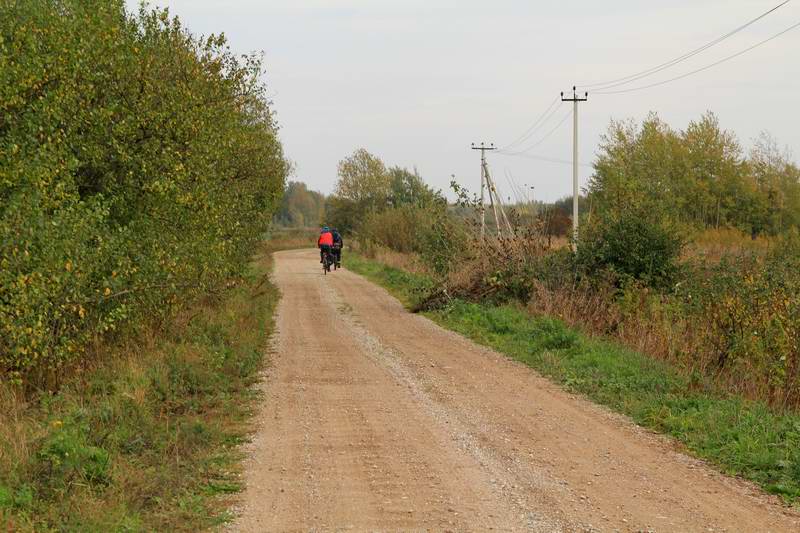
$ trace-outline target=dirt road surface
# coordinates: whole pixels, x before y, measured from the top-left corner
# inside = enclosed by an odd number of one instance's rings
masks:
[[[305,250],[276,253],[274,279],[282,291],[272,363],[263,384],[265,396],[245,475],[246,489],[233,530],[256,531],[428,530],[433,531],[724,531],[735,532],[800,531],[799,517],[747,483],[721,475],[679,452],[674,444],[576,396],[564,392],[528,368],[443,329],[423,317],[411,314],[382,289],[343,269],[323,277],[316,252]]]

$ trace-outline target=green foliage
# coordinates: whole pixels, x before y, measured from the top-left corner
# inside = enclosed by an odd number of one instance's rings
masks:
[[[423,180],[416,169],[412,172],[404,168],[395,166],[388,170],[390,183],[388,201],[394,207],[398,207],[406,205],[411,205],[419,207],[430,207],[445,200],[442,195],[429,187]]]
[[[655,220],[652,214],[626,209],[613,214],[597,217],[589,224],[584,226],[580,234],[575,260],[579,269],[584,273],[592,277],[598,277],[608,271],[621,281],[634,280],[655,287],[666,287],[675,279],[678,268],[678,263],[684,242],[678,229],[663,220]]]
[[[399,208],[387,210],[367,217],[362,224],[362,230],[359,236],[364,240],[382,245],[399,252],[412,252],[418,254],[428,268],[440,276],[446,275],[457,264],[472,256],[473,252],[470,248],[471,241],[465,228],[447,212],[444,205],[421,207],[407,205]]]
[[[433,285],[433,280],[428,276],[410,273],[403,270],[390,267],[376,261],[369,260],[357,254],[350,254],[348,260],[348,268],[387,288],[407,306],[412,307],[420,300]]]
[[[405,192],[403,187],[406,175],[397,175],[394,168],[390,173],[381,159],[371,154],[362,148],[357,150],[350,156],[339,162],[338,169],[338,179],[334,195],[328,197],[325,208],[325,222],[343,233],[358,232],[361,228],[365,217],[392,207],[392,198],[401,198],[397,194]]]
[[[765,395],[777,403],[795,405],[800,404],[800,302],[797,297],[800,292],[800,238],[795,234],[783,240],[778,247],[764,258],[752,256],[725,257],[718,265],[698,265],[698,271],[688,278],[680,293],[687,309],[686,314],[704,323],[703,338],[714,359],[714,366],[719,370],[735,373],[744,372],[765,383],[767,388]]]
[[[361,210],[356,202],[352,200],[334,195],[328,197],[325,206],[325,221],[330,227],[334,227],[344,234],[351,234],[358,228],[365,213]]]
[[[426,218],[432,214],[428,211],[408,204],[396,208],[392,208],[377,212],[367,214],[360,224],[358,235],[361,240],[387,247],[402,253],[409,253],[418,251],[420,245],[421,231],[429,222]]]
[[[435,191],[426,184],[416,170],[412,171],[397,166],[387,169],[380,159],[361,149],[339,163],[339,178],[335,195],[329,198],[326,211],[326,221],[343,231],[355,233],[363,247],[368,248],[375,244],[403,253],[416,253],[437,274],[444,275],[468,253],[468,235],[462,224],[450,214],[446,200],[440,191]]]
[[[428,213],[419,229],[417,250],[423,260],[433,272],[444,277],[458,265],[462,264],[474,255],[473,246],[475,242],[474,236],[470,236],[469,232],[462,222],[452,216],[443,204],[434,209],[427,209]]]
[[[289,182],[283,195],[281,204],[274,218],[274,222],[282,227],[299,228],[307,228],[318,227],[322,224],[325,213],[326,196],[321,193],[309,190],[303,182]]]
[[[462,224],[448,213],[444,201],[426,206],[407,204],[377,212],[368,214],[360,224],[359,239],[364,243],[377,244],[402,253],[416,253],[433,272],[440,275],[446,275],[456,263],[472,253],[468,248],[470,240]]]
[[[105,484],[109,482],[109,454],[105,449],[89,444],[90,427],[82,418],[86,418],[82,412],[76,411],[73,419],[68,420],[66,424],[59,420],[53,423],[54,429],[51,434],[47,436],[38,453],[39,464],[45,468],[44,476],[51,487],[58,490],[63,490],[71,483]]]
[[[676,132],[652,113],[639,127],[632,122],[612,122],[603,140],[589,188],[589,196],[594,209],[616,213],[632,207],[645,211],[656,211],[672,219],[702,227],[734,227],[753,235],[762,233],[777,234],[800,223],[800,169],[789,161],[789,155],[777,149],[775,142],[767,134],[761,137],[747,158],[733,133],[722,130],[715,115],[708,113],[698,121],[690,123],[686,130]]]
[[[354,203],[359,211],[372,212],[385,208],[390,194],[390,177],[383,162],[377,157],[371,154],[362,148],[357,150],[350,156],[339,162],[338,169],[338,179],[335,192],[336,196]]]
[[[173,302],[209,292],[230,276],[241,272],[257,240],[267,227],[282,190],[287,167],[260,79],[262,71],[258,57],[237,57],[228,50],[223,37],[194,38],[165,11],[140,11],[137,17],[126,14],[123,0],[98,3],[86,0],[35,0],[0,3],[0,370],[14,381],[35,377],[43,385],[83,355],[90,340],[170,309]]]
[[[220,496],[240,490],[237,462],[242,457],[235,447],[246,440],[257,395],[252,390],[262,364],[265,344],[271,331],[271,318],[279,298],[278,290],[266,279],[268,264],[262,259],[256,269],[211,303],[193,305],[185,315],[116,349],[86,372],[66,380],[58,392],[22,402],[10,401],[5,388],[0,389],[0,524],[15,531],[199,531],[213,528],[224,519]]]

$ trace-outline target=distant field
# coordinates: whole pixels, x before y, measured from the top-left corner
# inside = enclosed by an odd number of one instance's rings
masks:
[[[316,241],[319,230],[318,228],[274,228],[269,231],[268,238],[268,245],[272,251],[287,249],[291,249],[312,247],[316,247]]]
[[[738,230],[729,228],[709,229],[701,232],[692,238],[684,253],[685,258],[691,257],[700,258],[711,261],[717,261],[726,255],[746,253],[753,253],[762,255],[769,251],[773,245],[775,239],[762,235],[754,238]]]

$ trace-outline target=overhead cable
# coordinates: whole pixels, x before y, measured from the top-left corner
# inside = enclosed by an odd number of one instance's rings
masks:
[[[702,46],[666,62],[646,70],[632,74],[628,76],[607,81],[589,84],[579,85],[583,89],[599,88],[600,90],[604,90],[627,84],[652,75],[678,64],[697,55],[706,50],[720,43],[745,29],[779,9],[792,0],[786,0],[755,18],[727,33],[707,43]]]
[[[568,160],[525,153],[510,153],[496,152],[500,155],[511,157],[520,157],[533,160],[568,165],[572,166],[573,162]],[[578,166],[589,168],[594,168],[593,165],[589,164],[582,163]]]
[[[525,148],[518,150],[499,150],[499,153],[503,153],[507,155],[516,155],[524,153],[535,148],[539,146],[552,136],[567,120],[571,116],[574,110],[570,109],[555,126],[543,137],[533,144]]]
[[[736,53],[728,56],[703,67],[691,71],[678,76],[647,85],[624,89],[609,91],[602,90],[593,92],[593,94],[598,94],[605,95],[627,93],[652,88],[685,78],[692,75],[709,69],[719,65],[742,55],[775,39],[799,27],[800,27],[800,21],[776,34]]]
[[[555,113],[558,107],[559,99],[555,98],[545,110],[527,130],[515,140],[502,148],[503,149],[509,149],[514,146],[522,143],[526,141],[550,120]]]

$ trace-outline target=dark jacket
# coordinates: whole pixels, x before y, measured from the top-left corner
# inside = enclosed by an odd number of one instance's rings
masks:
[[[340,247],[343,246],[343,242],[341,234],[337,231],[333,231],[332,233],[334,246],[335,245],[339,245]]]

